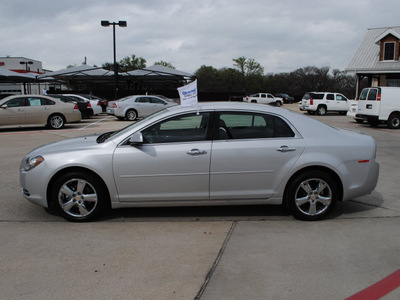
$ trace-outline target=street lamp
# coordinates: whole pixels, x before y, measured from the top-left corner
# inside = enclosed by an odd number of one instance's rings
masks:
[[[25,64],[25,67],[26,73],[31,70],[29,68],[28,65],[29,64],[33,64],[33,62],[31,61],[25,61],[27,62],[23,61],[20,61],[21,66],[22,65]]]
[[[113,45],[114,63],[114,67],[115,87],[115,100],[119,99],[118,98],[118,73],[116,59],[116,45],[115,30],[115,26],[117,25],[120,27],[127,27],[127,21],[111,22],[103,20],[101,22],[101,26],[105,27],[109,27],[111,24],[113,27]]]
[[[30,70],[31,69],[27,66],[30,64],[34,64],[33,63],[32,61],[20,61],[20,62],[21,65],[25,64],[25,70],[27,74]],[[27,83],[25,82],[23,83],[24,89],[24,94],[27,94]],[[30,94],[30,86],[28,86],[28,91]]]

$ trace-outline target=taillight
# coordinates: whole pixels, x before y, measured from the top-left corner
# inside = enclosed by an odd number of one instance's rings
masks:
[[[101,105],[99,100],[97,103],[97,106],[100,106]]]
[[[112,108],[117,108],[117,104],[115,103],[113,103]]]
[[[311,97],[310,101],[310,105],[313,105],[313,99]]]
[[[74,110],[79,110],[77,103],[76,105],[75,103]]]
[[[87,107],[90,108],[91,108],[91,103],[89,102]]]
[[[381,101],[381,95],[379,92],[377,96],[377,101]]]

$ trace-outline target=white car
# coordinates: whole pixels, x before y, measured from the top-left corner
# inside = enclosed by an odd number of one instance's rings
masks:
[[[109,101],[107,109],[107,114],[114,115],[119,119],[122,120],[126,119],[130,121],[134,121],[138,118],[142,118],[169,107],[177,105],[175,102],[167,101],[156,96],[144,95],[135,95],[123,98],[116,101]]]
[[[305,110],[312,115],[316,113],[321,116],[326,114],[328,112],[338,112],[341,114],[346,114],[349,108],[348,99],[343,95],[339,93],[323,92],[307,92],[303,97],[300,105],[300,110]]]
[[[92,115],[97,115],[102,113],[102,109],[101,104],[99,100],[91,99],[89,99],[83,96],[74,94],[65,94],[63,95],[73,98],[77,99],[76,98],[84,100],[89,102],[87,109],[94,111]]]
[[[347,116],[352,118],[358,123],[363,123],[364,121],[364,119],[363,118],[357,117],[358,109],[358,101],[354,100],[349,100],[349,109],[347,113]]]

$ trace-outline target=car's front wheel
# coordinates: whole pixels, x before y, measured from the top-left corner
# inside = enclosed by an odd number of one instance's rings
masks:
[[[299,175],[288,184],[285,201],[288,208],[294,217],[298,219],[310,221],[318,220],[326,216],[333,208],[339,198],[339,189],[336,183],[328,173],[321,171],[308,171]]]
[[[127,120],[132,121],[136,120],[137,118],[137,112],[133,109],[129,109],[126,113],[125,117],[126,117]]]
[[[279,107],[281,106],[281,102],[280,101],[276,101],[276,106]]]
[[[69,172],[60,176],[54,183],[51,193],[50,205],[52,210],[56,212],[67,220],[80,222],[93,220],[105,211],[108,207],[109,202],[107,189],[104,187],[103,183],[92,174],[84,172]]]

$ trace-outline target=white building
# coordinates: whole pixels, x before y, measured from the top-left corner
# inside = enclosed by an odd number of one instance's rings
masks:
[[[24,57],[12,57],[9,56],[5,57],[0,57],[0,67],[19,73],[27,74],[38,75],[46,73],[42,66],[42,62],[32,59]],[[2,83],[0,79],[0,94],[43,94],[43,91],[49,89],[49,85],[46,83],[22,83],[14,82],[16,83],[3,82]]]

